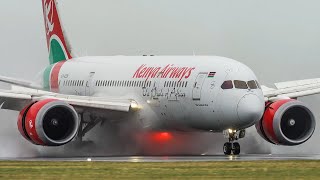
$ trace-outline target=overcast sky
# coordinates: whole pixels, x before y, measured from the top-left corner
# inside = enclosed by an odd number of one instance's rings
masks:
[[[307,78],[320,77],[320,72],[318,68],[320,56],[320,24],[319,20],[320,14],[319,8],[320,2],[316,0],[303,1],[299,0],[271,0],[267,1],[257,0],[163,0],[159,1],[150,0],[60,0],[60,9],[63,22],[75,49],[78,55],[140,55],[145,54],[168,55],[192,55],[193,51],[198,55],[216,55],[229,57],[240,61],[253,68],[261,81],[267,84],[277,81]],[[2,24],[0,30],[0,45],[1,55],[0,62],[4,62],[0,67],[1,74],[5,75],[20,76],[30,79],[42,68],[48,63],[41,4],[40,0],[23,1],[19,0],[0,1],[0,20]]]
[[[75,50],[78,55],[140,55],[144,54],[167,55],[190,55],[194,52],[198,55],[215,55],[229,57],[245,63],[255,71],[262,84],[270,85],[274,82],[299,79],[320,77],[319,65],[320,55],[320,0],[267,0],[130,0],[60,0],[59,4],[63,23]],[[0,2],[0,20],[1,24],[0,33],[0,74],[3,75],[31,79],[43,68],[48,64],[48,57],[45,38],[41,0],[9,0]],[[316,108],[320,101],[313,106]],[[305,100],[310,102],[312,98]]]

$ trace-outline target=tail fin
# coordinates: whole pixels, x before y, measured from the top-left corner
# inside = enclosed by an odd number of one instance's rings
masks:
[[[71,49],[69,45],[66,43],[68,43],[66,38],[65,38],[62,26],[60,22],[60,18],[59,17],[57,4],[56,0],[42,0],[44,18],[46,31],[47,40],[47,44],[49,52],[49,58],[50,64],[53,64],[62,61],[67,60],[72,58],[71,53]]]

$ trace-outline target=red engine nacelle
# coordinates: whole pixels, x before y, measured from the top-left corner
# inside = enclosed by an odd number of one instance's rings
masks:
[[[265,112],[261,121],[259,121],[256,125],[258,132],[263,138],[271,143],[281,145],[286,145],[290,146],[297,145],[301,144],[305,142],[312,136],[315,129],[315,118],[313,114],[307,106],[302,102],[290,99],[280,100],[273,103],[267,103]]]
[[[17,124],[21,135],[31,142],[38,145],[49,146],[58,146],[63,145],[71,141],[75,136],[79,127],[79,122],[77,113],[74,108],[65,102],[51,99],[40,101],[29,105],[22,110],[19,115]]]

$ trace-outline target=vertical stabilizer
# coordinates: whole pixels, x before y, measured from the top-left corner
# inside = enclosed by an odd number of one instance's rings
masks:
[[[44,18],[46,31],[47,40],[47,44],[49,52],[49,58],[50,64],[53,64],[62,61],[67,60],[72,58],[71,53],[71,49],[64,34],[63,30],[59,16],[59,13],[56,0],[42,0]]]

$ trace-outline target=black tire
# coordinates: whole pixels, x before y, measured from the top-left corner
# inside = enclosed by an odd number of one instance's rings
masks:
[[[239,138],[244,138],[246,134],[246,131],[245,130],[241,130],[239,136]]]
[[[239,155],[240,153],[240,144],[236,142],[236,143],[233,144],[234,149],[233,150],[233,154],[235,155]]]
[[[225,143],[223,147],[223,151],[225,155],[231,155],[232,149],[232,144],[228,142],[226,143]]]

